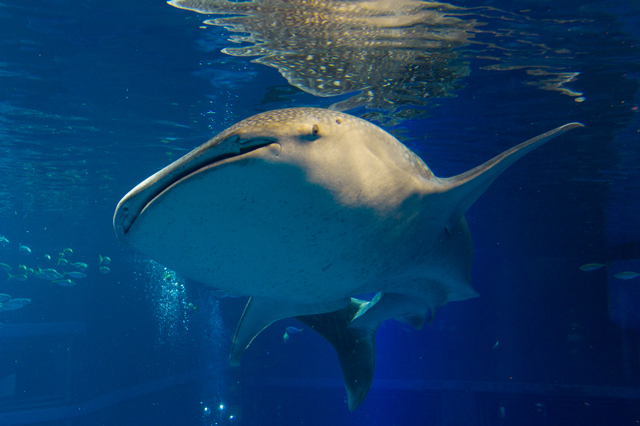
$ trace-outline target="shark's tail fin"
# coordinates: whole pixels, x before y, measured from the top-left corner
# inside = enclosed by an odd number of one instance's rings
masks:
[[[344,383],[347,392],[349,409],[353,411],[364,401],[372,384],[376,361],[375,346],[376,333],[380,323],[390,319],[395,319],[409,323],[416,329],[420,329],[425,322],[429,308],[426,308],[424,303],[404,295],[389,293],[377,293],[370,302],[352,298],[346,308],[333,312],[314,315],[296,316],[295,318],[318,333],[333,346],[339,359]],[[432,315],[439,305],[430,308]]]
[[[337,353],[348,398],[348,406],[351,411],[355,410],[365,399],[370,389],[372,383],[376,360],[375,351],[375,338],[379,322],[368,322],[361,327],[349,327],[351,322],[361,309],[371,303],[352,298],[349,306],[341,310],[329,313],[315,315],[297,316],[296,319],[317,332],[333,346]]]

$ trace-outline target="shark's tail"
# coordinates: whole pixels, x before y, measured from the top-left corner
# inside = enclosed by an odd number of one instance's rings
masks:
[[[349,306],[341,310],[323,314],[299,316],[294,318],[317,332],[333,346],[337,353],[348,398],[348,406],[351,411],[355,410],[365,399],[370,389],[372,383],[376,360],[375,349],[375,338],[379,322],[368,322],[361,327],[349,327],[350,323],[357,314],[370,303],[362,300],[352,298]]]
[[[376,361],[375,346],[376,333],[380,323],[390,319],[394,319],[408,323],[416,329],[422,328],[429,314],[431,318],[440,304],[428,307],[424,302],[405,295],[392,293],[377,293],[370,302],[351,298],[349,305],[343,309],[333,312],[313,315],[297,316],[295,318],[318,333],[334,347],[338,356],[347,393],[349,410],[353,411],[364,401],[372,384]]]

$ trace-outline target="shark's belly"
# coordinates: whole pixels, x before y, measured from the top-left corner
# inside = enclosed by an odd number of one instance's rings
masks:
[[[232,164],[210,169],[188,177],[166,190],[148,205],[131,228],[129,241],[134,247],[166,266],[195,280],[233,294],[266,297],[279,300],[313,303],[350,296],[359,289],[399,273],[421,257],[421,245],[417,245],[415,215],[408,215],[382,214],[366,206],[346,206],[338,203],[331,189],[308,183],[299,168],[246,168],[241,165]]]

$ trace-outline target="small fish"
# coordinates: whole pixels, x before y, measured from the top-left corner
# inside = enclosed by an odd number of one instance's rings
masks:
[[[499,341],[497,340],[493,346],[494,351],[495,350],[495,348],[496,350],[499,345]]]
[[[65,272],[64,275],[67,275],[74,278],[86,278],[87,276],[87,275],[81,272],[77,271],[72,271],[68,272]]]
[[[0,303],[7,301],[11,299],[11,296],[7,294],[0,294]]]
[[[18,268],[22,273],[26,273],[26,272],[28,268],[24,265],[20,264]]]
[[[73,250],[70,248],[65,248],[62,252],[63,254],[68,256],[69,255],[73,254]]]
[[[37,278],[49,280],[54,280],[63,278],[63,275],[54,269],[45,269],[43,270],[39,268],[35,273],[35,277]]]
[[[49,261],[51,260],[51,256],[47,254],[44,255],[45,260]]]
[[[194,311],[197,310],[197,306],[190,302],[188,304],[188,308],[190,308],[194,310]]]
[[[615,274],[614,277],[619,279],[628,280],[633,279],[639,276],[640,276],[640,274],[632,271],[626,271]]]
[[[78,269],[82,271],[86,270],[88,267],[89,266],[85,263],[81,262],[77,262],[73,263],[69,263],[69,265]]]
[[[15,299],[11,299],[5,302],[0,303],[0,310],[10,311],[19,309],[20,308],[31,303],[30,299],[21,298],[17,298]]]
[[[27,255],[31,254],[31,249],[28,247],[21,244],[19,244],[19,251]]]
[[[105,266],[110,264],[111,260],[110,258],[106,256],[104,257],[101,255],[99,255],[100,262],[98,262],[102,265],[106,265]]]
[[[57,280],[53,280],[53,283],[55,283],[62,286],[69,287],[74,286],[77,284],[69,279],[59,279]]]
[[[0,246],[1,244],[4,248],[5,247],[9,244],[9,240],[5,237],[4,236],[0,236]]]
[[[31,276],[35,275],[35,272],[33,268],[27,268],[26,273],[27,275]]]
[[[0,263],[0,270],[7,272],[8,272],[12,271],[12,267],[4,263]]]
[[[604,267],[609,267],[609,263],[604,264],[598,263],[589,263],[583,265],[579,267],[580,270],[585,271],[594,271],[600,269]]]
[[[58,260],[57,265],[60,265],[65,266],[69,264],[68,260],[62,257],[61,256]]]
[[[289,341],[290,337],[290,335],[295,334],[302,332],[302,330],[295,327],[289,326],[290,327],[286,327],[286,330],[283,336],[283,340],[286,344]]]
[[[10,281],[11,280],[23,281],[27,280],[27,276],[24,274],[19,274],[13,275],[9,273],[7,273]]]
[[[106,274],[110,272],[110,269],[109,268],[105,266],[101,266],[99,269],[100,272],[104,274]]]

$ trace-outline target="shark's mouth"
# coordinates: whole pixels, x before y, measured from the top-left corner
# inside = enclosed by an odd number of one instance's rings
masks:
[[[131,190],[119,203],[115,211],[113,223],[118,239],[125,242],[127,233],[139,215],[150,202],[172,185],[184,178],[203,169],[232,158],[242,157],[261,148],[277,143],[276,138],[253,138],[244,140],[237,134],[220,141],[214,139],[197,148],[151,176]]]

